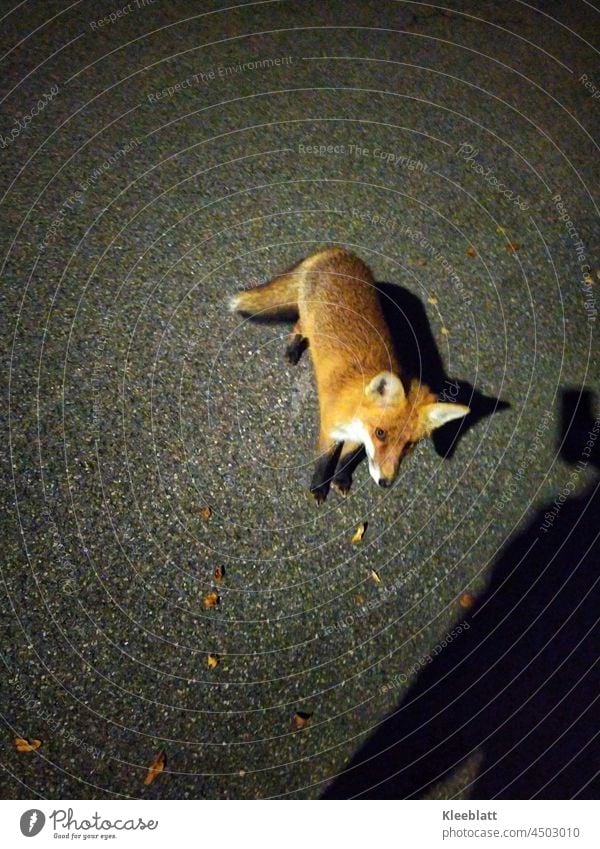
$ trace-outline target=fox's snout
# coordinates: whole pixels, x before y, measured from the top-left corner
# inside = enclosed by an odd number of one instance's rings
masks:
[[[367,454],[370,475],[377,485],[383,488],[387,488],[392,486],[398,476],[404,452],[401,448],[396,451],[391,451],[388,446],[386,451],[384,446],[383,446],[368,445]]]
[[[383,488],[388,488],[392,486],[398,476],[402,460],[402,453],[399,452],[397,457],[390,457],[382,458],[378,464],[376,457],[374,462],[369,462],[371,476],[378,485]]]

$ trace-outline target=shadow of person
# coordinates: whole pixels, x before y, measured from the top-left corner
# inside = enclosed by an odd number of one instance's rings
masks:
[[[598,798],[600,791],[600,476],[581,494],[573,495],[581,476],[600,467],[600,418],[591,416],[591,393],[568,389],[562,396],[562,421],[558,449],[572,467],[570,478],[552,503],[535,514],[525,529],[508,542],[494,566],[489,587],[466,617],[460,634],[441,651],[428,659],[398,706],[357,753],[346,770],[327,787],[323,798],[419,798],[439,780],[450,777],[458,765],[476,751],[481,759],[477,777],[468,790],[471,799]]]
[[[502,400],[482,394],[466,381],[452,379],[447,376],[423,303],[419,297],[405,288],[386,282],[377,282],[381,305],[388,325],[391,331],[395,349],[407,383],[413,378],[417,378],[439,396],[440,400],[469,406],[471,411],[468,416],[451,422],[436,430],[432,436],[434,447],[439,456],[450,459],[463,435],[483,418],[509,408],[510,404]]]

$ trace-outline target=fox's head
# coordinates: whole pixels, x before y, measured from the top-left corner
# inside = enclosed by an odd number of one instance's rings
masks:
[[[407,455],[418,441],[428,436],[437,428],[453,420],[466,416],[471,410],[462,404],[437,402],[435,395],[415,381],[407,395],[400,379],[392,372],[384,371],[372,378],[366,386],[358,414],[359,427],[362,432],[361,439],[366,451],[371,476],[380,486],[389,487],[397,476],[402,459]]]

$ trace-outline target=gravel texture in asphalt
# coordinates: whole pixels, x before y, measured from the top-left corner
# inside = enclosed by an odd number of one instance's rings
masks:
[[[598,748],[592,719],[598,688],[597,487],[598,383],[597,307],[600,270],[598,217],[599,13],[587,3],[450,0],[446,3],[280,0],[239,4],[134,1],[70,4],[56,0],[4,9],[1,118],[3,439],[2,600],[1,634],[2,794],[8,798],[244,798],[379,795],[451,798],[597,795]],[[309,356],[293,368],[283,361],[287,325],[250,322],[227,312],[227,298],[329,244],[345,245],[370,263],[377,280],[414,309],[390,311],[427,360],[442,357],[436,390],[472,404],[476,413],[461,431],[419,444],[392,489],[377,489],[363,463],[347,500],[334,494],[318,509],[307,496],[318,420]],[[366,744],[370,766],[333,780]],[[144,786],[147,767],[164,750],[165,772]],[[31,752],[16,751],[16,736],[42,742]],[[363,522],[369,525],[360,545],[350,539]]]

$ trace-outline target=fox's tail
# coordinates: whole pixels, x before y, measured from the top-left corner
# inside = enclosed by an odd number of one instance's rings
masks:
[[[298,320],[298,293],[302,272],[299,263],[288,271],[275,277],[270,281],[245,291],[240,292],[232,297],[229,302],[230,310],[261,318],[269,318],[285,320]]]

